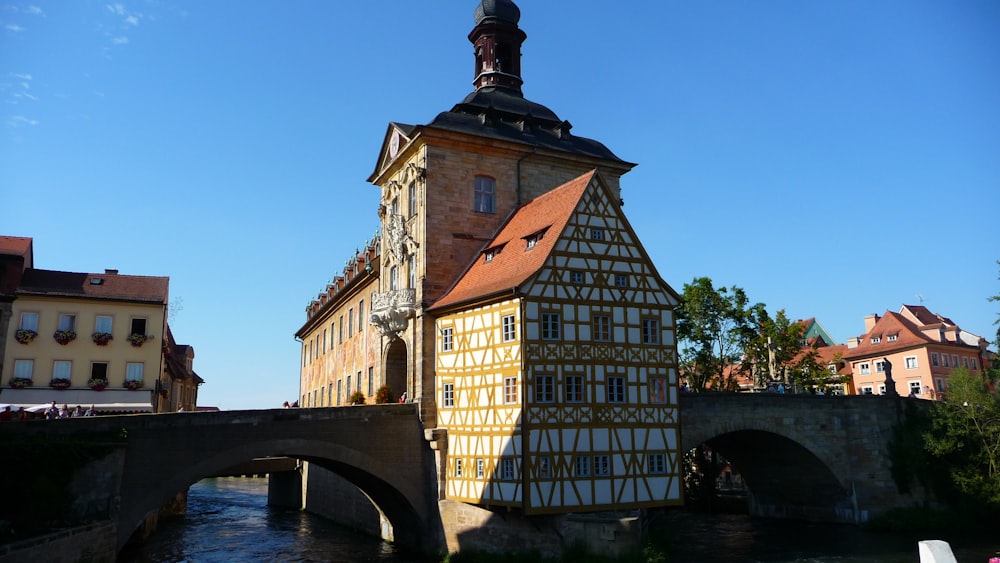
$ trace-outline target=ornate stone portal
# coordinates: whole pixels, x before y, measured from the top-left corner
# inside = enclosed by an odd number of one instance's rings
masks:
[[[379,329],[382,335],[393,339],[398,338],[401,332],[407,328],[409,318],[415,314],[416,292],[415,288],[397,289],[397,269],[406,262],[407,257],[416,252],[417,242],[407,231],[403,218],[400,214],[388,213],[383,215],[389,253],[383,256],[388,259],[391,275],[389,291],[373,295],[370,321]]]

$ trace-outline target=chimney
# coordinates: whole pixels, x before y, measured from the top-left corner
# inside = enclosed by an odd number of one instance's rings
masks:
[[[120,272],[116,269],[105,269],[105,274],[112,275],[116,275]]]
[[[880,318],[877,314],[867,315],[864,319],[865,331],[866,334],[872,330],[877,322],[878,322]]]

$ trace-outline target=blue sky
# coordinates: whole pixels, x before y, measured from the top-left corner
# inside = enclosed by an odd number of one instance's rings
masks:
[[[159,0],[117,2],[0,0],[0,234],[34,237],[36,267],[59,270],[169,276],[174,336],[196,348],[195,368],[206,380],[198,402],[227,409],[276,407],[298,395],[299,345],[292,336],[305,320],[305,307],[377,228],[378,189],[368,183],[388,121],[424,124],[471,92],[473,0],[264,1],[206,2]],[[744,0],[626,2],[522,0],[524,94],[574,124],[574,133],[599,140],[636,168],[621,180],[626,214],[665,280],[679,291],[696,276],[745,289],[751,299],[795,318],[815,317],[840,342],[863,332],[863,316],[922,302],[968,331],[993,338],[1000,252],[1000,3],[990,0],[820,1]]]

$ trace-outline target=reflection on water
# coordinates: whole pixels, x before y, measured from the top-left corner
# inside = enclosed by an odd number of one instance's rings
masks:
[[[267,507],[267,479],[220,478],[203,480],[190,488],[188,500],[188,511],[185,517],[161,524],[160,529],[142,545],[131,547],[118,559],[123,562],[256,562],[427,563],[425,559],[401,552],[391,544],[347,530],[319,517],[300,511]],[[754,519],[744,515],[707,515],[676,510],[668,512],[653,528],[669,533],[672,548],[669,563],[914,563],[918,561],[917,542],[922,539],[943,539],[951,544],[959,563],[986,563],[990,556],[1000,552],[1000,534],[992,538],[964,538],[949,534],[933,537],[876,534],[850,525],[817,525],[798,522]]]
[[[329,562],[346,563],[369,562],[421,562],[399,551],[391,544],[347,530],[323,519],[300,511],[267,507],[267,479],[219,478],[202,480],[189,489],[187,513],[185,517],[161,524],[159,530],[143,544],[127,549],[118,560],[124,562],[232,562],[236,561]]]

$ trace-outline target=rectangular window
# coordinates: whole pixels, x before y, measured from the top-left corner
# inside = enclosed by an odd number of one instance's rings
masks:
[[[474,205],[474,211],[485,213],[495,213],[495,179],[483,176],[475,176],[475,182]]]
[[[342,344],[344,335],[344,320],[343,315],[340,315],[338,321],[338,344]]]
[[[665,454],[661,453],[653,453],[651,454],[647,454],[647,472],[650,474],[662,474],[666,473],[665,460]]]
[[[882,384],[878,386],[878,394],[881,395],[885,395],[886,391],[886,389],[885,384]]]
[[[358,370],[356,378],[356,391],[361,391],[362,379],[362,372]]]
[[[408,201],[409,203],[408,208],[409,216],[412,217],[416,214],[417,210],[416,183],[411,181],[408,186]]]
[[[348,338],[353,337],[354,331],[354,310],[352,307],[348,312]]]
[[[542,325],[541,330],[543,340],[556,340],[560,339],[561,326],[559,313],[547,312],[549,313],[542,313],[541,321]]]
[[[624,274],[615,274],[615,285],[621,288],[629,286],[629,280],[628,275]]]
[[[863,386],[862,389],[862,395],[872,395],[873,393],[873,387],[871,386]]]
[[[451,327],[442,329],[441,333],[442,339],[442,351],[448,352],[453,350],[453,330]]]
[[[535,375],[535,403],[550,403],[554,402],[554,376],[550,375]]]
[[[14,378],[32,380],[33,378],[33,360],[14,360]]]
[[[504,342],[509,342],[514,341],[516,337],[515,326],[515,319],[514,315],[506,315],[502,317],[502,338]]]
[[[935,367],[940,365],[939,361],[939,357],[937,353],[932,351],[931,356],[931,360],[932,366],[936,366]]]
[[[920,381],[910,381],[909,383],[910,395],[921,395],[921,385]]]
[[[21,314],[19,329],[22,330],[31,330],[37,333],[38,331],[39,314],[31,312],[31,313],[26,312]]]
[[[540,456],[538,459],[538,477],[543,478],[550,478],[552,475],[551,458],[547,456]]]
[[[358,326],[357,328],[359,333],[363,332],[364,326],[364,300],[360,300],[358,307]]]
[[[896,334],[892,334],[887,337],[887,341],[890,342],[894,342],[897,340],[897,336]]]
[[[104,333],[112,333],[113,323],[112,316],[106,315],[97,315],[95,319],[95,332]]]
[[[881,360],[875,362],[876,372],[877,373],[884,373],[885,371],[885,362]]]
[[[881,341],[881,336],[876,336],[871,338],[871,344],[879,344]]]
[[[476,477],[480,479],[484,478],[485,472],[485,461],[481,458],[476,458]]]
[[[667,401],[667,382],[666,378],[658,377],[650,378],[650,402],[654,404],[665,404]]]
[[[336,383],[336,405],[340,405],[342,400],[343,392],[342,386],[343,382],[341,379],[338,379]]]
[[[657,319],[645,318],[647,319],[642,319],[642,344],[659,344],[660,338],[659,323]]]
[[[918,362],[916,356],[910,356],[905,358],[905,368],[910,370],[918,368]]]
[[[859,373],[862,375],[869,375],[871,374],[871,370],[870,365],[868,362],[863,362],[859,364]]]
[[[577,477],[590,477],[590,456],[577,456],[574,460],[574,475]]]
[[[937,378],[936,377],[935,382],[936,391],[941,392],[945,391],[945,386],[943,378]]]
[[[146,335],[147,333],[147,319],[143,318],[131,318],[130,321],[130,330],[129,334]]]
[[[567,403],[579,403],[584,401],[583,386],[583,376],[577,375],[571,375],[565,377],[565,399]]]
[[[58,360],[53,363],[53,379],[65,379],[70,380],[72,377],[72,361]]]
[[[978,363],[976,358],[972,357],[971,359],[970,357],[970,369],[973,370],[978,370]]]
[[[593,472],[595,476],[610,476],[611,472],[610,459],[608,455],[593,455]]]
[[[949,367],[949,356],[946,354],[942,354],[941,357],[942,363],[942,367]]]
[[[454,402],[454,383],[445,383],[443,386],[443,407],[453,407],[455,403]]]
[[[455,462],[455,469],[454,476],[457,477],[462,477],[462,469],[463,471],[462,463],[462,459],[456,457]]]
[[[506,377],[504,380],[504,404],[513,404],[518,402],[517,377]]]
[[[352,389],[352,379],[350,375],[346,375],[346,380],[345,389],[347,394],[350,394]],[[339,405],[339,400],[338,403]]]
[[[571,283],[576,284],[584,284],[584,275],[582,271],[574,270],[570,272],[570,279]]]
[[[969,365],[969,358],[963,355],[962,360],[963,367],[968,369]]]
[[[503,458],[501,461],[501,479],[507,481],[513,481],[515,478],[515,464],[513,459],[507,458]]]
[[[600,228],[592,228],[590,231],[590,236],[591,240],[600,241],[604,241],[604,230]]]
[[[132,381],[141,382],[143,379],[143,363],[135,362],[128,362],[126,365],[126,381]]]
[[[610,316],[604,315],[595,315],[592,320],[593,340],[596,341],[607,342],[611,340],[611,333]]]
[[[322,354],[325,354],[327,349],[327,330],[324,328],[322,335]]]
[[[76,316],[72,314],[60,314],[58,318],[58,322],[57,329],[60,331],[76,331]]]
[[[625,390],[624,377],[618,376],[611,376],[607,378],[607,399],[609,403],[625,403]]]
[[[952,367],[957,368],[959,367],[958,355],[953,354],[952,356],[951,354],[951,363]]]
[[[368,396],[371,397],[374,395],[374,382],[373,367],[368,367]]]
[[[90,377],[93,379],[102,379],[106,381],[108,380],[108,362],[93,362],[91,365],[91,373]]]

